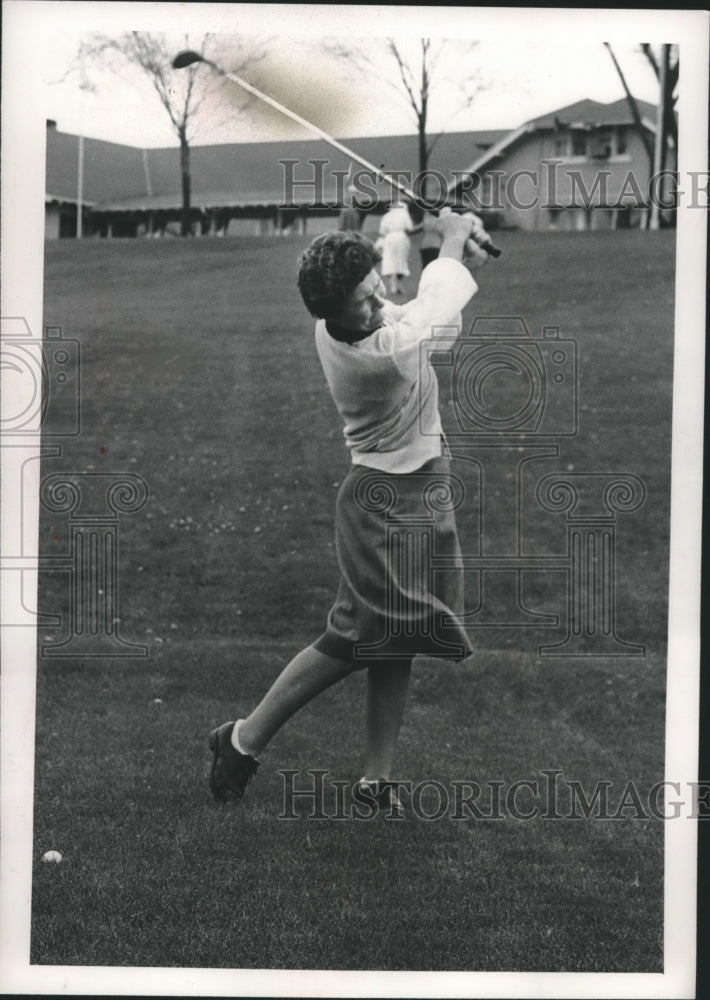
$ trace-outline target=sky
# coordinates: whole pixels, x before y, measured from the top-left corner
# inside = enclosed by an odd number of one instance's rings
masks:
[[[548,10],[504,8],[409,8],[409,18],[401,17],[402,8],[341,8],[304,5],[271,8],[284,16],[265,19],[266,5],[240,5],[240,35],[234,35],[234,8],[208,4],[90,3],[61,3],[62,13],[49,37],[42,65],[42,116],[55,120],[59,130],[142,147],[176,145],[177,135],[149,80],[141,74],[109,72],[106,62],[86,60],[82,70],[76,58],[81,43],[93,30],[115,36],[126,30],[167,30],[169,50],[198,45],[204,31],[212,31],[221,66],[236,71],[246,57],[262,57],[242,71],[245,78],[337,137],[414,133],[416,124],[401,87],[396,87],[396,66],[384,49],[388,35],[413,54],[421,36],[445,41],[430,107],[431,132],[514,128],[531,118],[587,97],[607,103],[624,97],[624,91],[604,42],[610,40],[635,97],[656,103],[657,84],[650,66],[639,50],[640,41],[671,40],[665,25],[655,26],[649,11],[646,19],[614,11]],[[221,80],[222,89],[196,121],[191,138],[196,143],[275,140],[305,137],[304,129],[251,100],[235,85]],[[370,62],[362,72],[350,60],[325,54],[336,43],[364,50]],[[477,80],[474,100],[464,108],[462,81],[474,73]],[[164,11],[175,6],[175,17],[156,17],[156,6]],[[360,18],[349,12],[366,11]]]

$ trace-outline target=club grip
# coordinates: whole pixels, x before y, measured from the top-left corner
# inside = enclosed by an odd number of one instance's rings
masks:
[[[496,258],[500,257],[503,251],[489,240],[484,243],[480,244],[480,248],[484,250],[490,257]]]
[[[414,197],[410,194],[410,200],[421,210],[438,217],[441,206],[431,204],[422,198],[418,197]],[[484,243],[476,244],[493,258],[497,258],[501,256],[502,250],[498,247],[488,238]]]

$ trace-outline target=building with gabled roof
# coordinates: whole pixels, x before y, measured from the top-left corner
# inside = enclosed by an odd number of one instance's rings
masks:
[[[190,152],[192,202],[196,228],[243,233],[281,232],[291,227],[314,232],[331,226],[342,205],[344,190],[358,165],[322,140],[308,140],[191,146]],[[142,149],[66,134],[47,127],[47,237],[76,234],[76,203],[81,200],[88,231],[106,235],[133,235],[142,231],[164,232],[179,216],[182,202],[180,152],[178,147]],[[502,130],[443,134],[435,145],[430,168],[442,175],[439,189],[444,191],[456,168],[485,150],[506,133]],[[346,144],[380,169],[416,174],[417,140],[416,135],[350,138]],[[393,198],[391,184],[369,182],[375,212]],[[78,193],[79,159],[83,147],[82,192]]]
[[[635,123],[627,99],[623,98],[607,105],[587,98],[562,108],[531,119],[529,123],[539,129],[554,127],[556,123],[571,126],[578,124],[586,127],[593,126],[630,126]],[[657,106],[641,100],[635,100],[642,120],[650,131],[655,131]]]
[[[586,99],[529,120],[516,129],[442,134],[434,146],[430,162],[429,197],[455,197],[483,214],[490,229],[500,224],[527,229],[591,229],[643,224],[649,205],[648,193],[652,167],[626,99],[606,104]],[[295,141],[194,145],[190,150],[194,233],[266,234],[292,231],[314,233],[333,226],[348,184],[356,182],[359,205],[371,209],[363,214],[365,231],[376,229],[377,215],[393,197],[392,187],[375,179],[345,155],[320,139],[305,138]],[[177,231],[182,201],[179,147],[143,149],[63,133],[47,122],[46,236],[76,236],[78,214],[81,210],[83,233],[107,236],[162,235]],[[408,186],[414,182],[418,160],[417,135],[348,138],[346,144],[362,157],[388,173],[398,172]],[[656,126],[656,107],[639,100],[640,124],[652,144]]]
[[[654,146],[656,127],[656,107],[644,101],[636,102],[646,141],[639,131],[626,98],[607,104],[586,99],[530,120],[502,137],[473,159],[450,187],[450,194],[469,199],[474,208],[497,212],[506,224],[527,230],[556,229],[594,229],[645,224],[650,206],[652,163],[647,150]],[[669,141],[670,169],[675,167],[675,151]]]

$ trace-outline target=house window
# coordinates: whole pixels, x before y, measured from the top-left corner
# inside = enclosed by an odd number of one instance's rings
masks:
[[[619,127],[616,131],[616,151],[619,155],[627,153],[627,146],[626,133],[623,127]]]
[[[561,135],[555,136],[554,143],[554,156],[567,156],[569,153],[569,137],[566,133]]]
[[[587,153],[587,136],[586,132],[580,131],[574,131],[572,134],[572,156],[585,156]]]
[[[596,131],[593,136],[590,149],[591,155],[597,159],[607,159],[611,154],[611,149],[612,137],[610,128],[603,128]]]

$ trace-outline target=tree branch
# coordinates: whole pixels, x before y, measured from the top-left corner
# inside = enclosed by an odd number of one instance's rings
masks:
[[[166,36],[131,30],[118,36],[94,35],[80,46],[78,56],[81,66],[87,58],[112,72],[119,73],[122,68],[133,66],[147,76],[168,116],[180,142],[183,201],[181,225],[181,234],[186,235],[191,231],[190,166],[188,126],[195,118],[208,92],[212,75],[201,72],[199,63],[180,71],[172,68],[173,51],[168,50]],[[204,54],[211,36],[206,33],[197,45],[185,35],[184,46]],[[244,64],[250,61],[247,54]]]
[[[603,43],[608,50],[626,94],[628,104],[636,127],[649,159],[652,168],[654,156],[653,149],[647,133],[642,123],[640,113],[636,101],[629,88],[624,75],[609,42]]]
[[[405,89],[411,105],[416,115],[420,116],[420,107],[417,101],[414,90],[414,84],[411,70],[402,57],[396,44],[393,39],[389,39],[389,49],[396,61],[399,71],[401,80]]]
[[[660,80],[660,70],[656,59],[650,44],[646,43],[641,43],[641,50],[645,55],[652,67],[657,80]]]

